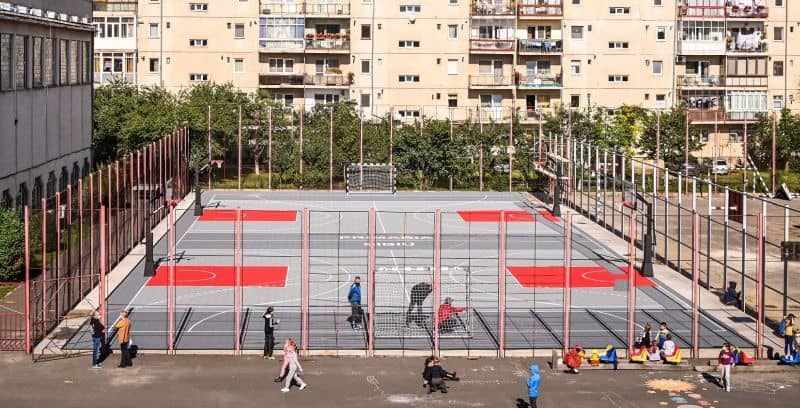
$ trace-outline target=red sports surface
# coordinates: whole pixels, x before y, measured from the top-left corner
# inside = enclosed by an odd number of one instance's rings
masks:
[[[294,222],[298,212],[286,210],[242,210],[242,221],[260,221],[283,222]],[[228,209],[205,209],[202,216],[200,216],[199,221],[235,221],[236,215],[236,210]]]
[[[499,222],[501,218],[501,210],[463,210],[457,212],[465,222]],[[535,222],[536,220],[534,216],[526,211],[516,210],[505,211],[505,222]]]
[[[560,222],[560,219],[552,214],[550,211],[546,210],[541,210],[539,211],[541,215],[541,216],[547,220],[555,223]]]
[[[221,266],[215,265],[211,266],[195,265],[181,265],[175,267],[176,286],[183,287],[208,286],[220,287],[225,286],[235,286],[235,267],[229,265]],[[242,287],[285,287],[288,266],[242,266]],[[162,287],[168,286],[169,272],[168,266],[164,265],[158,267],[155,275],[148,280],[146,286]]]
[[[524,288],[564,288],[564,280],[565,268],[561,266],[509,266],[508,269],[515,278]],[[613,274],[601,266],[574,266],[570,268],[572,288],[613,288],[616,281],[621,280],[627,281],[628,277],[627,270],[623,269],[624,274]],[[634,278],[636,287],[656,287],[655,283],[637,273]]]

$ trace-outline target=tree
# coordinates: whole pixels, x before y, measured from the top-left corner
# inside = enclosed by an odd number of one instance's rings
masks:
[[[656,159],[656,141],[660,139],[660,155],[667,167],[678,168],[684,161],[685,152],[688,148],[690,162],[698,161],[690,153],[698,150],[703,146],[698,137],[689,137],[689,145],[686,147],[686,123],[688,111],[684,103],[660,114],[660,138],[658,132],[659,126],[657,113],[651,112],[644,117],[643,124],[643,131],[638,144],[639,150],[651,159]],[[696,135],[696,128],[689,122],[689,135]]]
[[[612,147],[629,153],[644,129],[644,120],[647,112],[641,107],[632,105],[621,105],[616,111],[610,122],[610,128],[606,135],[605,139],[601,145],[605,145],[605,147]]]
[[[138,92],[137,88],[123,81],[113,81],[108,84],[95,88],[93,108],[93,144],[94,162],[99,163],[113,162],[117,157],[118,148],[122,134],[122,129],[127,121],[128,117],[133,110],[137,102]]]
[[[788,171],[792,162],[798,159],[793,155],[800,147],[800,116],[791,113],[790,109],[784,108],[780,113],[775,130],[776,146],[776,166]],[[756,122],[748,130],[748,152],[759,169],[767,169],[772,167],[772,139],[774,122],[772,114],[759,114]]]
[[[0,281],[18,281],[23,278],[24,256],[24,234],[23,223],[13,210],[0,208]]]

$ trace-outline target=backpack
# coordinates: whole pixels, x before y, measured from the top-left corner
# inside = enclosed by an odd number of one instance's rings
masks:
[[[778,327],[777,332],[779,336],[785,336],[786,331],[787,327],[787,323],[786,319],[782,319]]]

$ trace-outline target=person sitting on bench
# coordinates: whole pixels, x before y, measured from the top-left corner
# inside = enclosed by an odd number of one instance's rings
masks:
[[[740,299],[741,293],[736,290],[737,286],[737,282],[731,281],[728,287],[721,297],[721,301],[724,305],[740,307]]]

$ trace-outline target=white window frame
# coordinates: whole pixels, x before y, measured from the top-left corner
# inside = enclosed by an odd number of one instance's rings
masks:
[[[420,41],[416,40],[399,40],[398,43],[398,47],[401,48],[419,48],[420,46]]]
[[[207,12],[208,10],[208,3],[198,2],[191,2],[193,3],[189,3],[189,10],[193,12]]]
[[[772,102],[772,106],[773,110],[782,110],[784,106],[783,101],[783,95],[773,95]]]
[[[582,75],[582,64],[581,60],[570,60],[570,74],[576,76]],[[573,68],[577,67],[577,71],[576,73],[574,69]]]
[[[399,5],[399,11],[402,13],[420,13],[421,11],[421,5],[417,4],[403,4]]]
[[[243,58],[234,58],[233,61],[233,73],[236,74],[240,74],[245,73],[245,59]],[[237,62],[241,62],[241,70],[237,70]]]
[[[458,59],[448,59],[447,62],[447,74],[450,75],[458,75],[459,71],[458,66]]]
[[[148,67],[147,65],[148,73],[155,74],[162,72],[161,71],[161,63],[159,58],[148,58],[147,63],[148,61]],[[152,70],[152,66],[154,60],[157,64],[157,70]]]
[[[613,7],[609,7],[609,13],[612,15],[629,15],[630,13],[630,7],[624,6],[626,7],[620,6],[611,6]]]
[[[459,36],[458,35],[458,25],[456,24],[452,24],[447,26],[448,28],[448,39],[451,40],[457,40]],[[451,28],[454,28],[455,30],[455,36],[451,36]]]
[[[655,76],[663,76],[664,70],[664,64],[663,60],[652,60],[651,63],[651,73]],[[660,68],[659,72],[656,72],[656,66],[659,64]]]
[[[160,23],[152,23],[152,22],[148,24],[148,38],[152,39],[156,39],[160,38],[161,31],[160,28]],[[153,28],[155,28],[157,32],[155,36],[153,36]]]
[[[625,41],[610,41],[609,44],[609,49],[628,49],[629,47],[629,42]]]
[[[189,46],[192,47],[207,47],[208,45],[208,39],[189,39]]]
[[[656,29],[656,41],[659,42],[663,42],[667,41],[667,31],[666,26],[657,26]],[[660,32],[663,32],[663,38],[661,39],[658,38]]]
[[[234,33],[234,39],[244,39],[246,35],[246,27],[244,23],[236,23],[233,25]],[[237,36],[237,28],[241,26],[241,36]]]
[[[295,60],[291,58],[269,58],[267,62],[267,68],[269,73],[278,74],[287,74],[294,73],[294,66]],[[287,68],[290,64],[292,68]],[[273,65],[276,68],[273,71]],[[292,62],[288,65],[287,62]]]
[[[190,73],[189,76],[189,81],[192,82],[208,82],[210,77],[208,73]]]
[[[359,99],[358,101],[359,105],[363,108],[370,108],[372,105],[372,93],[367,91],[362,91],[359,95]],[[363,105],[362,103],[365,97],[369,98],[368,99],[368,103],[367,105]]]
[[[398,77],[398,82],[403,83],[418,83],[421,81],[420,76],[419,74],[399,74]]]
[[[584,25],[571,25],[570,28],[570,38],[571,40],[580,41],[584,41],[586,37],[585,32],[586,32],[585,27]],[[575,37],[575,33],[573,31],[574,28],[580,28],[580,37]]]
[[[625,74],[609,74],[608,77],[608,82],[615,83],[625,83],[629,82],[629,75]]]
[[[655,97],[655,108],[658,109],[665,109],[666,107],[666,94],[656,94]],[[660,98],[663,100],[659,101],[659,99]]]

